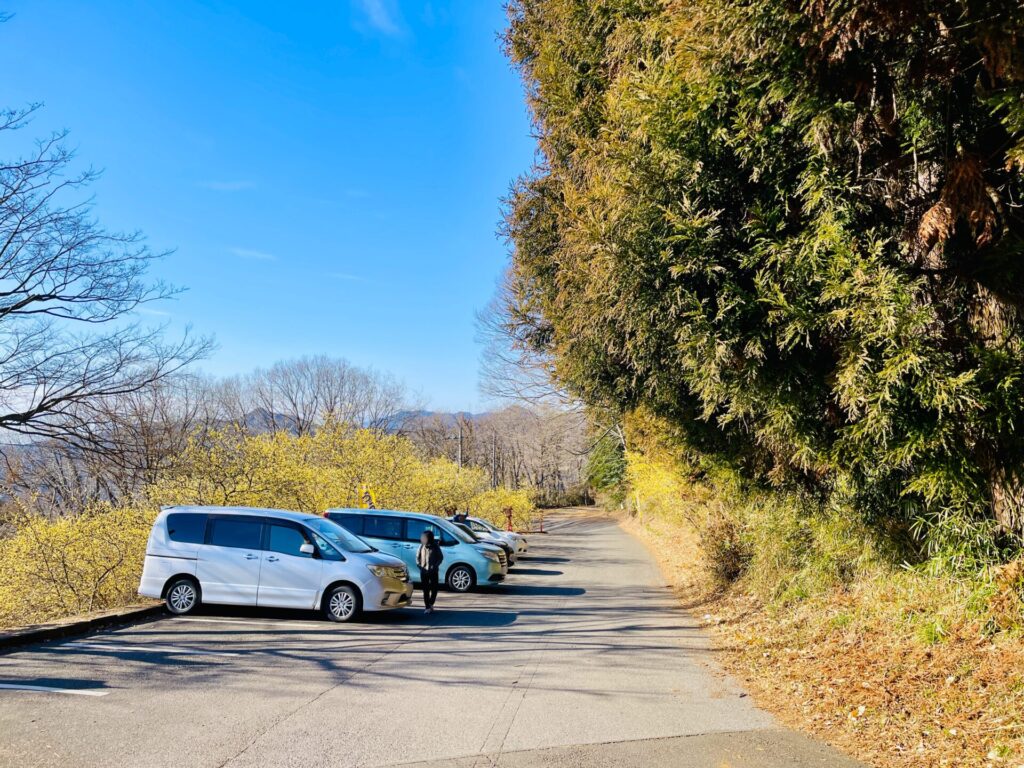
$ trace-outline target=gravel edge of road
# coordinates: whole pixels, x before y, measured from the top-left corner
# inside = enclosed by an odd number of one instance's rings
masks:
[[[0,631],[0,652],[35,643],[83,634],[98,628],[131,623],[162,614],[166,610],[163,603],[153,605],[137,606],[58,623],[33,626],[12,630]]]

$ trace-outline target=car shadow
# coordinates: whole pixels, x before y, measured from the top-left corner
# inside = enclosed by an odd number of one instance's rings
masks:
[[[510,584],[506,583],[499,586],[482,587],[478,590],[482,593],[501,595],[548,596],[558,596],[565,597],[582,595],[586,593],[586,589],[579,587],[542,586]]]

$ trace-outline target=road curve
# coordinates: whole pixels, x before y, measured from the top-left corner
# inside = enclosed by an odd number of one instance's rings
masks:
[[[425,617],[417,608],[369,618],[355,625],[333,626],[310,613],[208,608],[196,617],[163,618],[84,637],[33,646],[0,656],[0,766],[232,767],[281,766],[627,766],[697,768],[851,767],[859,764],[812,740],[779,727],[715,666],[707,637],[676,603],[644,548],[609,519],[577,513],[553,518],[549,535],[533,535],[531,557],[522,561],[503,587],[465,596],[441,593],[436,614]]]

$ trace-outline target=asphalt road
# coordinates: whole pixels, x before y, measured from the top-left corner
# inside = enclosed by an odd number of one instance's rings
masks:
[[[815,742],[779,727],[715,667],[707,638],[676,604],[645,549],[608,519],[575,515],[556,520],[547,536],[533,535],[531,551],[501,587],[469,595],[441,594],[436,614],[427,617],[417,608],[369,617],[354,625],[331,625],[311,613],[209,608],[194,617],[164,618],[87,636],[33,646],[0,656],[0,766],[35,766],[169,766],[469,766],[645,766],[756,768],[859,765]]]

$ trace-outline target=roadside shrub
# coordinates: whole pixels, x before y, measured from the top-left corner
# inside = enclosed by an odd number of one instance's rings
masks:
[[[993,571],[992,590],[987,597],[987,609],[992,622],[996,628],[1004,630],[1019,627],[1024,619],[1024,558],[1019,558]]]
[[[138,602],[137,590],[148,534],[156,510],[136,507],[112,507],[104,505],[90,508],[74,516],[48,520],[26,509],[18,509],[9,518],[14,534],[0,541],[0,625],[7,626],[31,623]]]
[[[462,467],[444,458],[424,462],[407,439],[328,423],[315,433],[296,436],[286,432],[252,435],[229,429],[216,431],[192,441],[173,469],[165,473],[147,492],[154,504],[204,504],[254,506],[297,510],[316,514],[332,507],[361,507],[361,488],[372,490],[378,507],[443,514],[450,509],[488,508],[492,497],[486,472],[480,468]],[[521,517],[533,510],[527,491],[509,491],[509,498]]]
[[[468,506],[469,511],[474,515],[485,519],[504,530],[507,521],[505,510],[510,508],[513,513],[513,527],[517,530],[531,530],[533,523],[534,506],[527,491],[499,487],[484,491],[473,497]]]
[[[626,476],[630,500],[641,524],[654,518],[672,525],[686,525],[697,534],[706,578],[716,589],[742,578],[744,588],[761,599],[786,601],[803,598],[835,586],[850,583],[860,575],[880,569],[893,569],[901,562],[894,546],[886,543],[887,539],[871,528],[839,490],[824,500],[792,490],[767,490],[751,486],[732,471],[704,463],[695,466],[680,447],[674,444],[665,425],[647,413],[636,413],[628,421],[631,449],[626,452]]]
[[[714,586],[722,586],[737,580],[744,574],[750,559],[750,554],[743,540],[741,524],[732,516],[720,512],[708,516],[699,533],[699,541],[705,557],[706,568]]]

